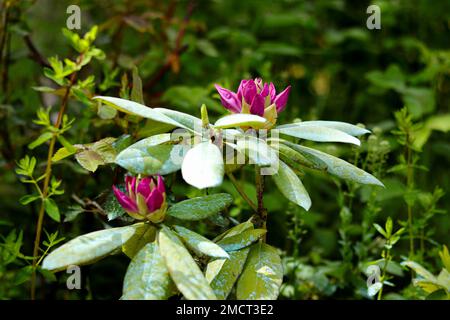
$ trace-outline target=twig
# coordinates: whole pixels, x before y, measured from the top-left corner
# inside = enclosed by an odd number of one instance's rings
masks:
[[[50,141],[50,145],[48,151],[46,168],[45,173],[45,177],[43,185],[43,192],[42,200],[38,216],[38,220],[36,228],[36,235],[34,243],[33,258],[33,265],[31,285],[31,299],[34,300],[35,299],[36,279],[36,269],[38,260],[39,248],[44,216],[45,211],[44,200],[47,197],[52,167],[52,158],[56,141],[56,135],[54,135]],[[68,98],[69,98],[71,89],[75,81],[77,73],[75,71],[70,78],[70,82],[66,89],[61,105],[58,115],[57,119],[54,126],[58,130],[60,126],[68,103]]]
[[[50,65],[33,43],[29,34],[28,34],[23,37],[23,38],[30,52],[30,58],[39,64],[43,67],[50,67]]]

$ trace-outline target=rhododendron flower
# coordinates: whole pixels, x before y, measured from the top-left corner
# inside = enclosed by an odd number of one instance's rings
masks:
[[[287,103],[288,98],[290,91],[291,85],[284,89],[281,93],[277,94],[273,83],[263,83],[262,78],[255,78],[257,79],[242,80],[236,93],[222,87],[216,84],[215,86],[221,98],[221,101],[224,107],[235,113],[248,113],[268,118],[269,117],[276,117],[276,114],[283,111]]]
[[[122,192],[119,188],[113,186],[114,193],[119,203],[129,215],[136,219],[142,220],[147,219],[156,223],[161,222],[164,218],[167,207],[166,201],[166,196],[164,182],[161,176],[151,177],[138,178],[129,176],[125,176],[125,184],[126,192]]]

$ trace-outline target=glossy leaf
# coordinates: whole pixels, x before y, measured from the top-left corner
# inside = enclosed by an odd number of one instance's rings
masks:
[[[360,140],[344,132],[331,128],[327,127],[323,127],[312,125],[304,125],[302,126],[293,126],[277,128],[280,133],[302,139],[320,142],[336,142],[349,143],[354,144],[360,146]]]
[[[123,285],[123,294],[120,300],[160,300],[169,298],[172,294],[173,283],[169,275],[169,272],[161,255],[159,247],[156,241],[147,244],[137,253],[131,262],[126,272]]]
[[[302,146],[293,144],[288,142],[287,145],[306,156],[306,155],[310,156],[323,164],[325,170],[331,174],[344,179],[356,182],[363,184],[370,184],[375,185],[384,186],[380,181],[370,174],[343,160],[333,156],[317,150]]]
[[[224,165],[222,153],[218,147],[210,142],[202,142],[196,145],[186,153],[181,168],[183,179],[189,184],[199,189],[201,189],[219,186],[223,182],[224,169]]]
[[[278,160],[278,156],[274,150],[268,146],[268,145],[264,140],[251,136],[246,136],[237,140],[236,144],[237,150],[241,152],[246,154],[249,158],[251,164],[256,164],[260,166],[268,166],[275,165]]]
[[[277,129],[286,128],[301,128],[305,126],[324,127],[333,129],[338,130],[350,135],[355,136],[359,136],[370,132],[370,130],[354,125],[345,122],[333,121],[326,121],[318,120],[316,121],[305,121],[277,126]]]
[[[259,240],[262,236],[266,234],[267,231],[264,229],[250,229],[252,230],[247,230],[240,233],[236,235],[229,236],[219,241],[218,243],[226,252],[235,251],[249,246],[253,243]]]
[[[141,224],[140,223],[129,226],[107,229],[93,232],[77,237],[51,252],[49,255],[44,258],[42,266],[45,269],[57,271],[62,270],[71,265],[83,265],[92,263],[110,254],[121,247],[125,243],[135,234],[136,230]]]
[[[160,250],[170,274],[177,287],[187,300],[214,300],[217,298],[200,269],[190,254],[176,234],[167,227],[163,226],[159,233],[158,241],[159,239]]]
[[[135,233],[127,242],[122,245],[122,250],[129,258],[133,258],[146,244],[155,240],[156,233],[156,229],[153,225],[144,223],[138,226]]]
[[[116,163],[122,167],[133,173],[138,174],[152,175],[157,174],[163,175],[178,171],[181,167],[182,160],[186,153],[187,146],[182,145],[162,144],[169,141],[170,141],[170,134],[163,134],[144,139],[130,146],[118,154],[115,160]]]
[[[194,251],[199,254],[204,254],[211,257],[220,258],[224,258],[228,259],[229,257],[228,253],[218,245],[206,238],[197,233],[190,230],[186,228],[179,226],[174,226],[174,228],[177,233],[183,240],[188,247]]]
[[[236,296],[238,300],[273,300],[277,299],[282,282],[283,274],[283,269],[280,257],[276,249],[271,246],[261,242],[258,242],[252,246],[242,273],[237,283],[236,292]]]
[[[233,200],[230,194],[223,193],[208,195],[206,196],[194,198],[179,202],[168,208],[167,214],[182,220],[199,220],[204,219],[212,215],[216,214],[220,212],[226,208],[231,204]]]
[[[256,129],[260,128],[264,128],[269,122],[264,118],[256,115],[250,114],[232,114],[223,117],[216,121],[214,127],[223,129],[227,128],[242,127],[251,127]]]
[[[216,259],[209,262],[206,269],[205,276],[218,299],[223,300],[227,298],[231,291],[236,281],[241,273],[246,261],[250,248],[246,248],[229,253],[229,259]]]
[[[122,112],[129,114],[136,115],[141,117],[168,124],[172,125],[175,127],[187,128],[176,121],[165,115],[151,108],[141,104],[132,101],[119,98],[104,96],[97,96],[93,98],[99,100],[105,104],[110,106]]]
[[[300,179],[289,166],[287,166],[284,162],[280,161],[279,164],[278,172],[272,176],[275,183],[280,191],[286,198],[307,210],[309,210],[311,204],[311,200],[309,195],[307,191],[303,185]]]

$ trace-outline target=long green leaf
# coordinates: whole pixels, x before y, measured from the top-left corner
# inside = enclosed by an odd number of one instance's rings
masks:
[[[208,263],[206,270],[205,276],[218,299],[223,300],[227,298],[231,291],[236,281],[241,273],[246,261],[250,248],[248,247],[243,249],[229,253],[229,259],[217,259]]]
[[[341,131],[353,136],[358,136],[371,132],[364,128],[358,126],[343,122],[335,121],[326,121],[318,120],[316,121],[304,121],[296,123],[293,123],[277,126],[277,129],[288,128],[292,127],[293,128],[297,127],[300,128],[311,125],[317,127],[324,127],[333,129]]]
[[[157,241],[146,244],[138,253],[131,262],[128,268],[124,279],[122,300],[160,300],[169,298],[173,291],[173,283],[169,275],[169,272],[161,255]]]
[[[71,265],[83,265],[92,263],[112,253],[118,249],[132,237],[141,223],[140,223],[129,226],[107,229],[93,232],[77,237],[51,252],[48,256],[44,258],[42,266],[45,269],[57,271],[62,270]]]
[[[229,236],[219,241],[217,244],[221,246],[226,252],[235,251],[244,248],[259,240],[267,231],[264,229],[250,229],[236,235]]]
[[[313,141],[322,142],[338,142],[349,143],[354,144],[359,146],[361,142],[357,138],[342,131],[327,127],[323,127],[312,125],[304,125],[302,126],[294,126],[277,128],[280,133],[299,138]]]
[[[158,237],[161,253],[171,276],[177,287],[187,300],[214,300],[217,298],[200,269],[188,251],[183,245],[181,241],[175,233],[165,226],[163,226],[159,233],[159,237]]]
[[[130,146],[118,154],[115,160],[116,163],[122,167],[133,173],[138,174],[152,175],[157,174],[163,175],[178,171],[181,167],[182,162],[187,150],[187,146],[183,145],[161,144],[170,141],[170,134],[163,134],[144,139]]]
[[[211,257],[220,258],[224,258],[228,259],[229,257],[228,253],[218,245],[197,233],[190,230],[186,228],[179,226],[173,226],[179,236],[181,237],[188,247],[194,251],[199,254],[204,254]]]
[[[92,99],[100,100],[103,103],[112,107],[120,111],[125,113],[139,116],[156,121],[172,125],[176,127],[184,128],[190,130],[190,129],[162,113],[151,108],[136,102],[119,98],[104,96],[97,96]]]
[[[302,207],[308,211],[311,205],[311,200],[309,195],[307,191],[303,185],[299,177],[295,174],[293,170],[283,162],[279,160],[279,165],[278,172],[274,175],[272,177],[275,183],[282,194],[291,201]]]
[[[189,184],[199,189],[219,186],[223,182],[224,168],[224,163],[222,153],[216,145],[208,141],[202,142],[196,145],[186,153],[181,168],[183,179]]]
[[[298,145],[284,141],[283,142],[295,150],[305,155],[311,157],[308,159],[314,158],[323,164],[325,169],[331,174],[344,179],[364,184],[368,184],[377,185],[384,187],[383,183],[370,174],[366,172],[343,160],[320,151],[299,145]]]
[[[210,216],[218,213],[226,208],[231,204],[233,200],[230,194],[224,193],[220,193],[218,194],[208,195],[206,196],[193,198],[191,199],[179,202],[172,206],[168,208],[167,214],[182,220],[199,220],[204,219]]]
[[[260,241],[252,246],[242,273],[237,283],[236,292],[236,296],[238,300],[273,300],[277,299],[282,282],[283,274],[283,269],[280,257],[275,248]]]

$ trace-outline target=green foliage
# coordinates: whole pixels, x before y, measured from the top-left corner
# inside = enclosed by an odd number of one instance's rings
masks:
[[[84,16],[81,32],[62,29],[69,1],[11,1],[0,4],[0,187],[2,216],[0,220],[0,299],[28,299],[33,277],[38,297],[65,299],[182,299],[203,298],[232,299],[374,299],[374,294],[383,299],[448,299],[448,231],[449,183],[449,79],[448,20],[444,3],[382,1],[382,30],[367,30],[365,4],[351,5],[345,1],[205,1],[190,14],[188,2],[127,1],[116,1],[105,6],[100,0],[80,5]],[[164,224],[135,224],[115,198],[110,185],[125,189],[120,181],[126,172],[136,175],[164,174],[168,211]],[[214,88],[215,83],[235,91],[240,80],[259,77],[280,87],[292,86],[287,108],[269,121],[254,114],[228,114]],[[62,270],[69,264],[87,264],[109,256],[83,274],[83,290],[66,291],[62,275],[45,269]],[[264,139],[245,131],[249,128],[279,129],[280,139]],[[219,152],[229,146],[244,163],[230,166]],[[380,268],[379,283],[368,287],[369,266]],[[279,166],[278,174],[269,177],[254,175],[254,171]],[[111,257],[121,251],[130,258]],[[179,162],[169,160],[177,154]],[[64,238],[74,239],[62,245]]]

